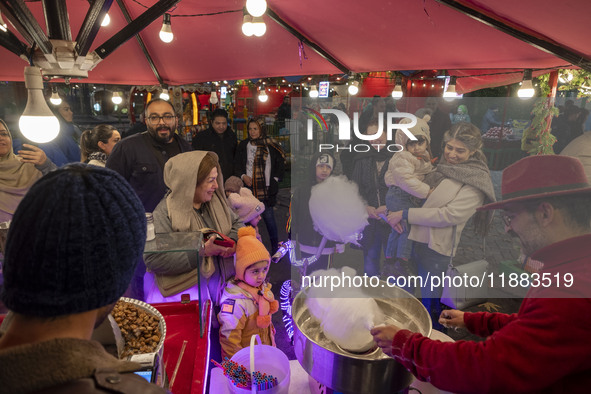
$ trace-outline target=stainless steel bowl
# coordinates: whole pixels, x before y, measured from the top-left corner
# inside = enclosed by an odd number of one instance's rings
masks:
[[[411,384],[413,377],[403,366],[377,348],[371,350],[363,354],[355,354],[342,349],[326,338],[317,320],[312,317],[306,303],[308,289],[304,289],[295,297],[292,307],[292,314],[294,321],[294,344],[296,357],[306,372],[320,383],[336,391],[347,393],[388,393],[400,391]],[[404,290],[396,287],[389,288],[384,281],[379,283],[384,287],[369,287],[363,289],[366,295],[374,298],[386,317],[386,324],[394,324],[428,336],[430,335],[432,322],[428,313],[419,300]]]

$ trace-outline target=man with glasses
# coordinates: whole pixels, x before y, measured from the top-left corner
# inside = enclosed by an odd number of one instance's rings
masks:
[[[107,160],[106,167],[114,170],[123,176],[130,184],[142,202],[146,212],[152,212],[164,196],[166,188],[163,178],[164,165],[172,156],[192,150],[189,143],[175,133],[178,121],[171,102],[161,99],[155,99],[146,104],[145,116],[147,131],[125,138],[116,145]],[[129,296],[140,300],[144,298],[143,285],[143,279],[145,272],[145,265],[143,261],[138,265],[131,283]]]
[[[378,346],[401,363],[421,380],[426,380],[438,388],[454,392],[587,392],[591,385],[591,246],[591,186],[587,181],[581,162],[576,158],[554,155],[541,155],[524,158],[504,170],[502,180],[502,201],[482,206],[481,210],[502,209],[506,232],[519,239],[524,253],[545,264],[540,272],[531,276],[520,286],[529,285],[529,289],[517,314],[479,312],[475,313],[448,310],[442,312],[439,322],[449,327],[461,327],[486,338],[483,342],[442,343],[394,326],[374,328],[371,332]],[[515,287],[518,283],[505,281],[505,287]]]

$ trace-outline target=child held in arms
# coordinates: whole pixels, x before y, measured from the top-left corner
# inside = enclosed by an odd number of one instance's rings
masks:
[[[271,291],[271,284],[265,282],[270,263],[270,255],[264,246],[256,237],[255,228],[247,226],[239,229],[235,260],[236,276],[228,282],[220,301],[221,309],[218,315],[218,320],[220,324],[220,341],[222,353],[222,358],[231,357],[241,349],[250,345],[251,335],[258,334],[263,344],[275,346],[275,329],[272,324],[271,315],[277,311],[279,306]]]
[[[430,116],[426,115],[422,118],[417,118],[417,124],[413,127],[408,129],[418,140],[411,140],[402,130],[398,130],[395,137],[396,143],[403,146],[404,150],[397,153],[391,158],[385,176],[385,183],[389,188],[386,198],[386,206],[389,211],[395,211],[404,209],[420,207],[432,191],[429,185],[423,182],[425,175],[432,171],[430,144],[430,131],[428,123]],[[396,230],[392,230],[387,243],[386,258],[395,258],[402,264],[403,268],[408,268],[407,263],[411,253],[411,243],[408,239],[410,227],[406,222],[402,224],[404,231],[399,234]],[[404,119],[399,123],[410,123],[409,119]]]

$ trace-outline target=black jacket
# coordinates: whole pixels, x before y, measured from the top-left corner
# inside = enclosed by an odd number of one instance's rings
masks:
[[[152,140],[146,132],[142,133],[136,134],[124,139],[116,144],[111,154],[107,160],[106,167],[111,169],[122,175],[130,184],[144,205],[146,212],[152,212],[164,196],[167,189],[163,179],[163,171],[165,162],[170,158],[165,155],[157,156],[159,153],[158,144]],[[192,150],[187,141],[173,133],[173,137],[180,148],[180,152],[186,152]]]
[[[214,129],[211,127],[196,134],[192,141],[193,150],[211,151],[217,153],[224,181],[232,175],[234,166],[233,161],[235,155],[237,144],[237,137],[234,131],[229,126],[221,137],[216,133]]]

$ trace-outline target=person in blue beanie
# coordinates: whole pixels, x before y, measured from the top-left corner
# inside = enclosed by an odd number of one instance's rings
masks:
[[[8,233],[5,257],[3,265],[4,285],[0,297],[12,314],[12,320],[4,332],[0,332],[0,372],[1,392],[16,394],[37,392],[52,393],[165,393],[165,390],[132,373],[140,368],[139,364],[118,359],[107,353],[100,343],[90,340],[93,331],[108,315],[117,301],[127,288],[144,247],[146,236],[146,221],[143,205],[128,183],[118,174],[111,170],[80,163],[65,166],[44,176],[34,184],[18,206]]]

